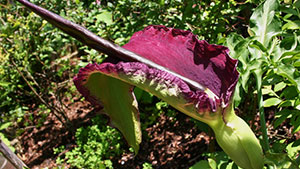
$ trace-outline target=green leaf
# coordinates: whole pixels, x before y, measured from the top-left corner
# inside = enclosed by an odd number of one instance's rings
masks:
[[[14,153],[15,149],[12,145],[11,147],[10,141],[6,138],[4,134],[0,132],[0,139],[11,149]]]
[[[295,30],[296,29],[300,29],[300,21],[298,20],[294,21],[289,21],[285,24],[284,24],[282,28],[283,30],[288,29]]]
[[[287,153],[274,153],[270,151],[265,153],[265,162],[266,164],[270,164],[268,168],[288,169],[299,169],[299,167],[293,164],[295,163],[288,157]]]
[[[300,8],[300,0],[295,0],[293,4],[294,7],[299,8]]]
[[[2,81],[0,81],[0,86],[4,87],[8,87],[11,83]]]
[[[281,102],[278,107],[293,107],[295,102],[294,100],[285,100]]]
[[[105,113],[110,117],[110,123],[114,126],[119,129],[127,141],[129,145],[133,147],[137,155],[139,149],[139,145],[141,142],[141,132],[139,118],[138,106],[133,94],[132,86],[119,80],[102,74],[98,72],[92,72],[87,81],[84,87],[88,88],[91,95],[101,101],[102,105],[103,103]]]
[[[291,83],[297,87],[298,91],[300,91],[300,82],[299,84],[297,80],[294,75],[294,74],[296,71],[295,67],[291,66],[293,65],[280,64],[277,68],[277,70],[276,74],[277,74],[288,79]]]
[[[13,123],[11,122],[7,122],[0,125],[0,131],[7,128],[8,127]]]
[[[293,63],[294,67],[300,67],[300,60],[296,60],[298,61],[294,62],[294,65]]]
[[[235,108],[238,107],[241,102],[242,98],[240,90],[241,90],[240,83],[238,83],[235,90],[234,95],[234,104]]]
[[[298,131],[299,131],[300,127],[300,120],[299,111],[297,110],[291,110],[292,115],[290,119],[290,124],[294,127],[292,132],[294,133]]]
[[[281,101],[281,100],[275,97],[271,98],[270,98],[264,101],[264,107],[269,107],[278,105]]]
[[[294,115],[292,119],[291,117],[291,123],[294,127],[292,131],[292,133],[298,132],[300,129],[300,119],[299,115],[297,116]]]
[[[161,102],[156,103],[156,107],[158,110],[162,110],[162,108],[164,108],[168,107],[168,103],[164,101],[159,101]]]
[[[209,165],[208,161],[204,160],[202,160],[198,162],[188,169],[211,169],[210,165]]]
[[[298,106],[297,104],[295,108],[299,110],[300,110],[300,103]]]
[[[144,91],[141,89],[137,87],[134,88],[134,93],[137,100],[138,100],[139,102],[142,97]]]
[[[300,146],[295,147],[294,145],[293,147],[293,143],[290,143],[286,148],[287,152],[288,150],[288,154],[293,160],[295,158],[300,150]]]
[[[292,145],[294,147],[298,147],[300,144],[300,139],[299,139],[295,141],[294,141]]]
[[[263,44],[256,40],[253,40],[251,44],[250,43],[250,47],[255,47],[257,49],[262,51],[263,52],[267,53],[267,49],[266,48]]]
[[[243,68],[245,71],[249,61],[249,52],[248,47],[250,42],[249,39],[245,39],[236,44],[235,48],[234,46],[235,55],[233,55],[234,58],[239,59],[239,61],[243,64]]]
[[[224,45],[227,46],[230,52],[230,55],[235,58],[237,58],[240,56],[236,54],[238,50],[248,50],[244,48],[239,45],[236,49],[234,48],[238,45],[237,44],[244,40],[244,38],[242,36],[235,33],[230,34],[226,39],[226,43],[225,41]]]
[[[274,63],[275,62],[281,61],[284,59],[289,58],[293,59],[297,57],[297,53],[298,55],[300,52],[296,49],[298,45],[298,41],[297,36],[296,34],[292,35],[293,34],[285,34],[281,37],[283,38],[280,42],[280,44],[275,46],[273,51],[273,55],[272,55]],[[278,42],[276,43],[279,43],[279,39]]]
[[[278,18],[276,17],[275,12],[279,6],[279,2],[276,0],[267,0],[256,8],[250,19],[250,28],[251,32],[253,32],[257,38],[258,41],[263,44],[263,46],[267,47],[272,38],[277,35],[281,32],[281,24]]]
[[[274,92],[277,92],[281,90],[286,87],[286,83],[282,82],[279,83],[274,86]]]
[[[267,88],[263,88],[262,91],[263,96],[264,95],[275,96],[278,98],[279,96],[271,89]]]
[[[283,6],[282,7],[281,5],[280,10],[288,15],[289,16],[284,16],[284,19],[288,19],[290,17],[294,15],[297,15],[298,14],[296,10],[294,9]]]
[[[276,113],[275,117],[276,119],[274,122],[274,128],[276,128],[281,124],[291,115],[291,111],[287,109],[283,109],[282,111]]]
[[[285,99],[295,99],[299,94],[295,86],[289,86],[285,88],[281,94],[280,97],[285,97]]]
[[[217,163],[214,159],[210,158],[208,158],[208,162],[211,169],[217,169]]]
[[[113,24],[112,15],[112,13],[106,10],[103,10],[102,13],[97,15],[96,17],[98,21],[101,21],[107,24],[108,26]]]
[[[296,50],[295,50],[297,46],[298,42],[297,41],[297,35],[295,34],[286,34],[282,36],[283,38],[280,43],[280,48],[282,48],[284,56],[287,55],[285,56],[289,55],[284,53],[291,52],[290,56],[291,55],[294,55],[300,52]],[[282,55],[281,58],[283,57]]]

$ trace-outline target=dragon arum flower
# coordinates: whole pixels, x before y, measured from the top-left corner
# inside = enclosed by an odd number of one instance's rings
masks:
[[[168,103],[180,111],[196,119],[206,123],[212,128],[215,134],[217,142],[236,164],[245,169],[259,169],[263,168],[263,152],[258,140],[248,125],[234,113],[232,97],[239,75],[236,69],[237,61],[231,58],[228,54],[228,49],[223,46],[209,44],[205,41],[198,40],[196,36],[190,32],[161,26],[148,26],[142,31],[136,32],[127,44],[123,47],[166,68],[171,71],[177,73],[194,81],[203,86],[203,89],[193,89],[180,78],[162,70],[156,69],[139,62],[126,62],[94,64],[90,64],[80,70],[74,81],[77,88],[90,102],[104,107],[104,112],[110,116],[112,125],[116,126],[123,134],[128,143],[138,152],[138,146],[141,140],[141,133],[139,125],[138,107],[133,92],[133,86],[136,86],[155,95]]]
[[[31,10],[41,16],[55,26],[89,46],[112,56],[127,60],[136,60],[139,62],[119,62],[115,64],[108,62],[100,64],[90,64],[80,70],[74,80],[75,85],[85,98],[93,104],[101,107],[103,111],[110,117],[110,124],[119,129],[124,136],[129,145],[133,147],[136,153],[138,153],[141,136],[139,117],[138,105],[133,92],[134,85],[155,95],[168,103],[180,111],[192,117],[208,124],[214,131],[217,141],[221,147],[231,158],[239,166],[246,169],[261,169],[263,166],[263,153],[259,142],[247,124],[242,119],[235,115],[233,108],[232,97],[239,75],[236,69],[237,61],[231,58],[228,54],[228,50],[225,46],[212,45],[200,40],[190,32],[161,26],[148,26],[142,31],[136,32],[131,38],[129,43],[123,46],[126,50],[97,36],[83,27],[69,21],[49,11],[31,3],[26,0],[16,0]]]

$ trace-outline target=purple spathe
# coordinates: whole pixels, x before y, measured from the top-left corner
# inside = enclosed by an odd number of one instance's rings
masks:
[[[178,86],[178,91],[186,100],[197,108],[198,112],[207,111],[215,112],[219,106],[227,106],[232,96],[239,75],[236,69],[237,61],[231,58],[228,54],[228,48],[218,45],[212,45],[203,40],[198,40],[197,36],[188,31],[170,28],[163,26],[148,26],[144,30],[135,33],[127,44],[123,47],[144,57],[170,70],[197,82],[210,90],[215,94],[216,98],[212,98],[206,91],[196,90],[191,90],[189,86],[181,79],[166,72],[149,67],[143,63],[133,62],[120,62],[117,64],[108,63],[96,64],[90,64],[80,70],[78,74],[73,80],[78,90],[91,102],[99,105],[99,101],[91,95],[88,90],[84,85],[89,76],[93,72],[99,72],[111,76],[119,76],[116,74],[123,74],[126,76],[136,76],[141,74],[149,80],[156,83],[162,83],[166,86]]]
[[[200,84],[208,88],[216,95],[224,100],[226,106],[233,93],[236,83],[237,83],[239,74],[236,69],[237,60],[231,58],[228,54],[228,48],[218,45],[209,44],[204,40],[198,40],[196,35],[195,35],[189,31],[180,30],[180,29],[169,28],[160,25],[158,26],[147,26],[144,30],[136,32],[131,38],[129,42],[125,45],[123,47],[144,57],[181,75],[199,83]]]

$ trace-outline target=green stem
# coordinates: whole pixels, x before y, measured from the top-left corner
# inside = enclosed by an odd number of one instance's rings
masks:
[[[263,152],[260,144],[258,140],[253,132],[246,122],[235,114],[232,104],[224,109],[223,116],[218,116],[221,117],[214,120],[214,121],[209,123],[209,125],[213,130],[215,134],[217,142],[224,151],[236,164],[242,168],[247,169],[262,169],[263,165]]]
[[[266,122],[265,118],[263,102],[262,89],[262,77],[261,73],[257,71],[258,72],[255,72],[257,87],[257,91],[258,103],[260,119],[261,131],[262,131],[263,139],[262,145],[263,149],[265,152],[270,150],[268,137],[267,132]]]

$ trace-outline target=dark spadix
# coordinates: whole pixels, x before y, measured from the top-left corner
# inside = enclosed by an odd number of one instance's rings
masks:
[[[239,75],[236,69],[237,61],[231,58],[228,54],[228,49],[223,46],[209,44],[205,41],[198,40],[196,36],[190,32],[161,26],[148,26],[142,31],[136,32],[127,44],[122,48],[95,35],[82,27],[64,19],[59,16],[32,4],[24,0],[17,0],[65,32],[91,47],[107,54],[111,57],[115,57],[120,59],[119,63],[115,64],[107,62],[100,64],[90,64],[80,70],[74,81],[77,88],[90,102],[96,105],[100,105],[104,107],[103,111],[111,118],[111,124],[118,128],[122,133],[129,144],[138,152],[141,134],[138,111],[138,106],[132,89],[135,85],[153,94],[165,101],[180,111],[192,117],[208,124],[214,131],[219,144],[228,155],[240,166],[247,169],[261,169],[263,166],[263,155],[261,147],[256,137],[247,124],[242,119],[235,115],[232,104],[232,96]]]

